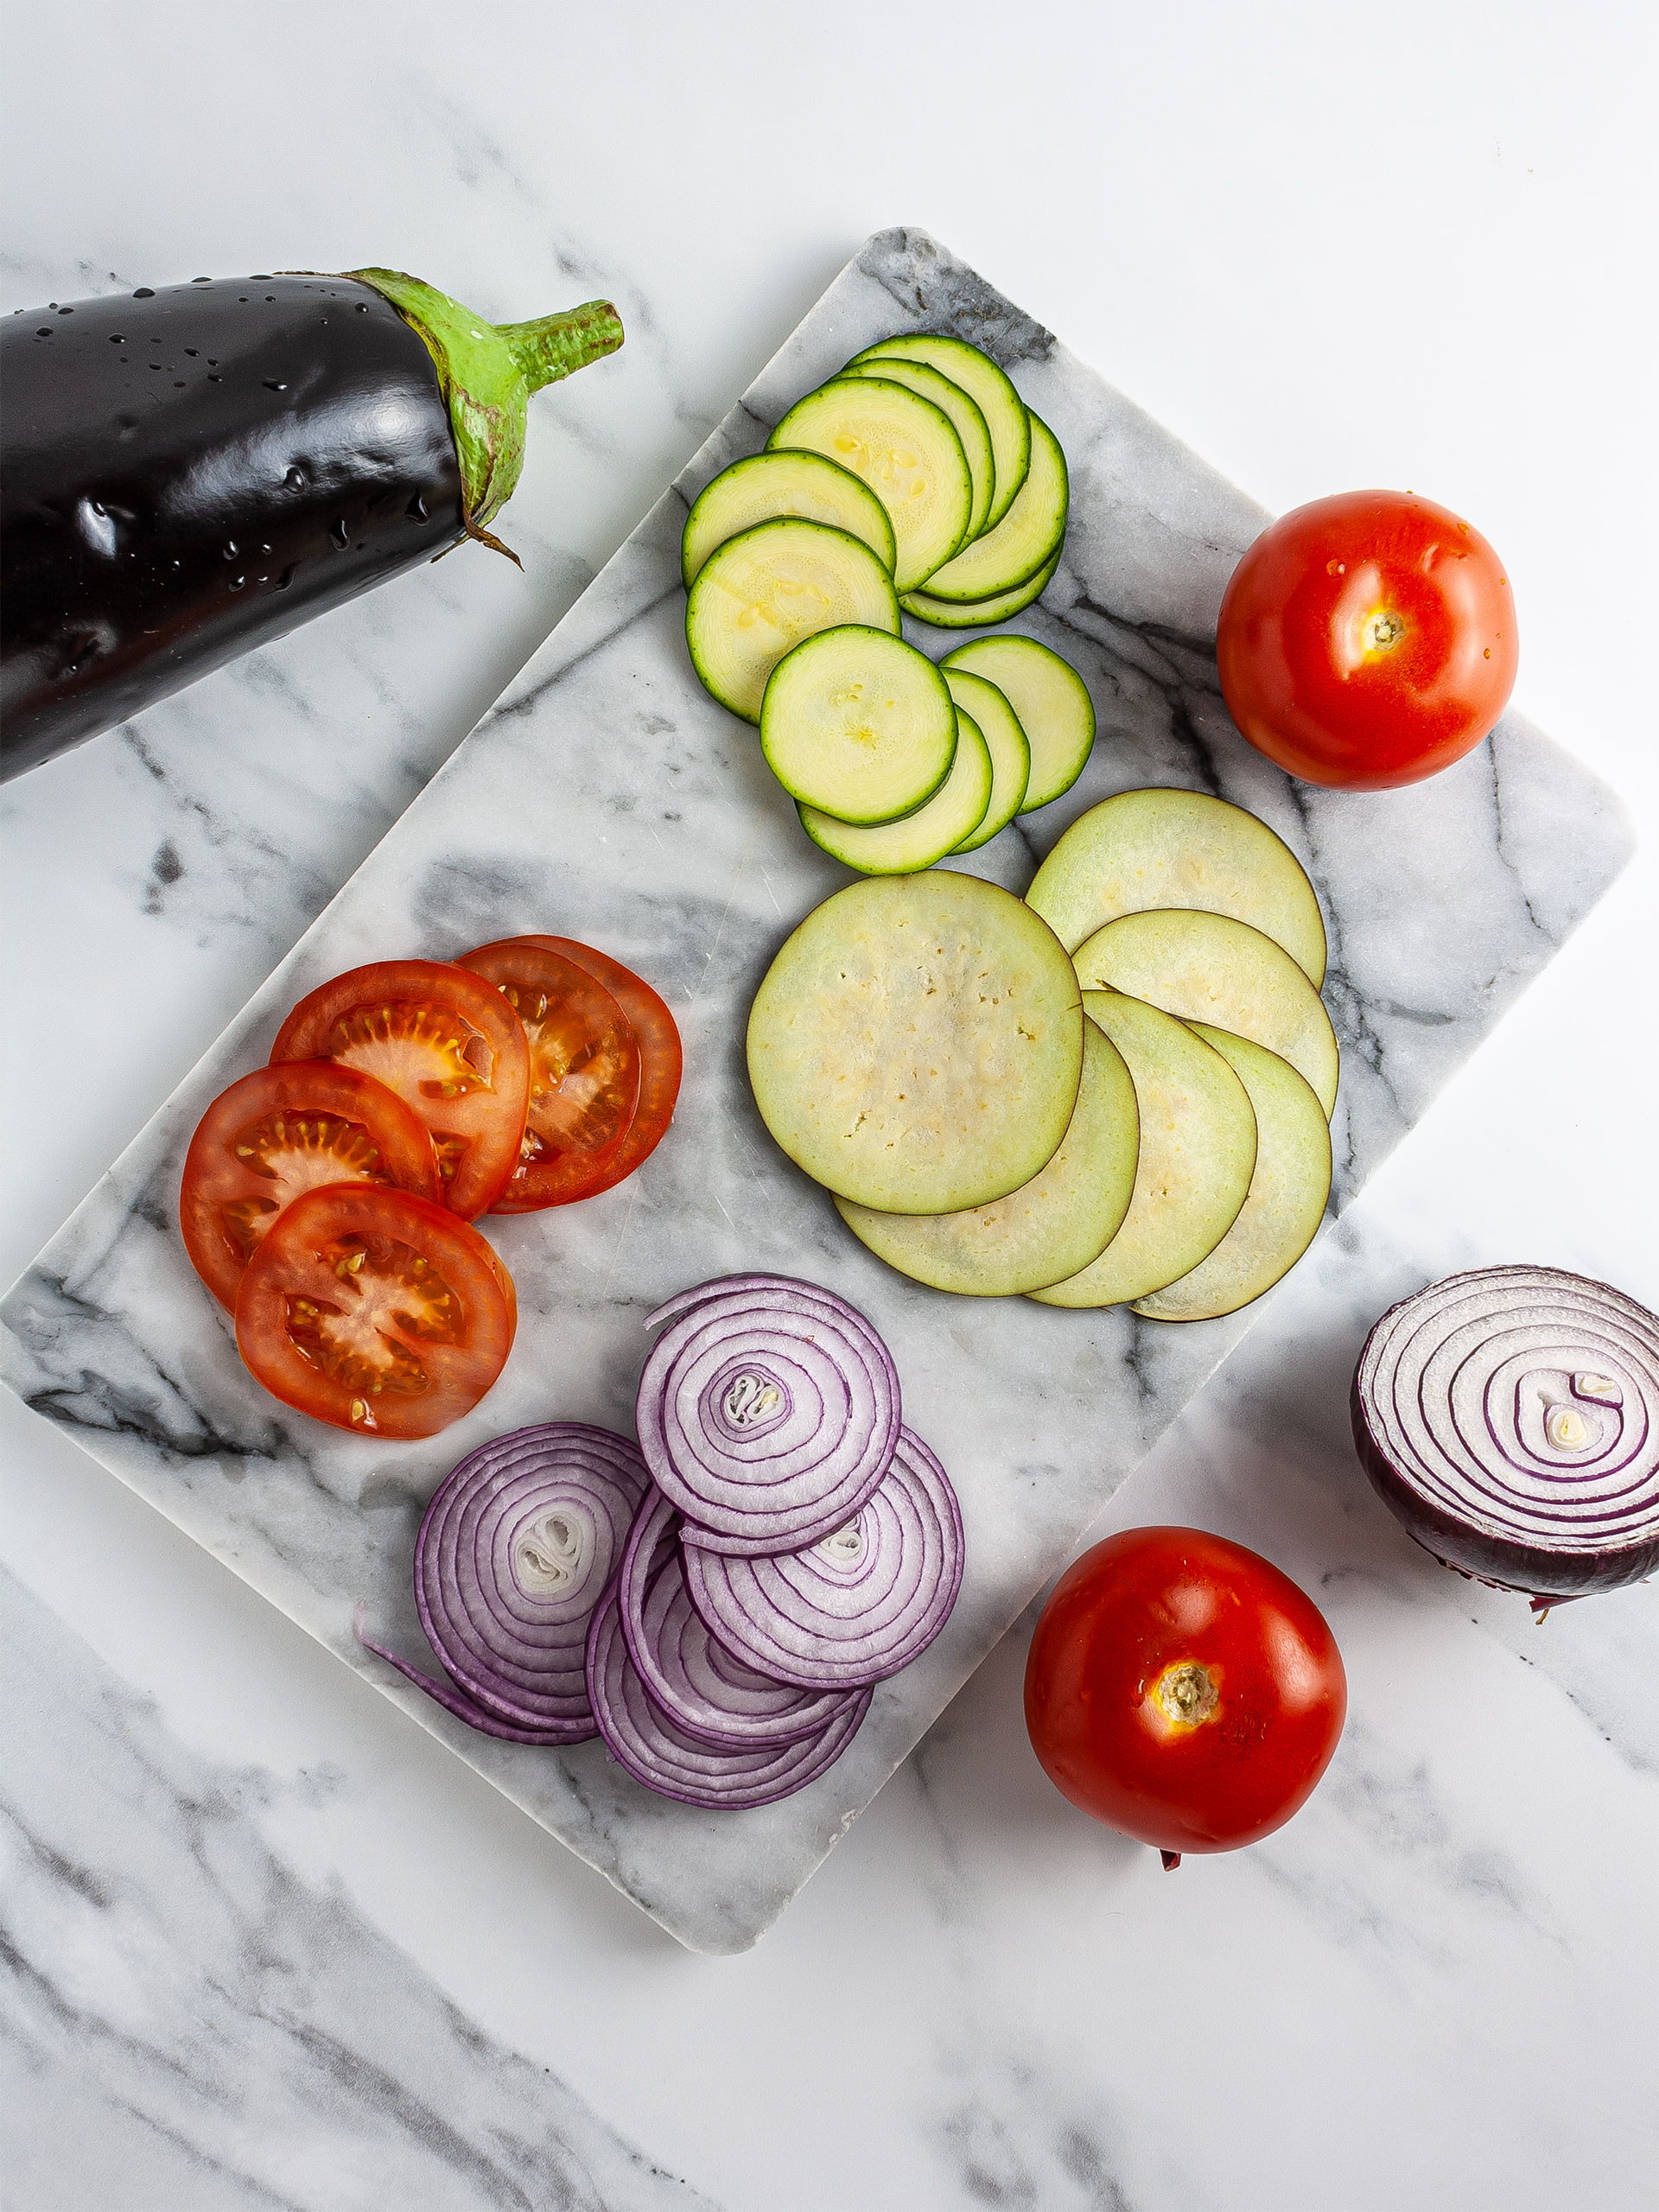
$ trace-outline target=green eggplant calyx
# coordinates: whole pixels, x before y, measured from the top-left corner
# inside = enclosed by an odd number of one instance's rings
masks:
[[[623,327],[610,302],[594,301],[528,322],[496,326],[440,290],[401,271],[370,267],[344,273],[383,295],[423,340],[434,361],[451,424],[461,476],[463,518],[467,535],[517,560],[487,528],[517,487],[524,461],[529,394],[617,349],[623,342]]]

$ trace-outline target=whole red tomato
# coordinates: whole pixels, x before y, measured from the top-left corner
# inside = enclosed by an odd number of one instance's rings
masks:
[[[1217,654],[1222,691],[1236,727],[1255,747],[1294,776],[1320,785],[1380,790],[1418,781],[1452,764],[1489,734],[1510,697],[1517,668],[1517,622],[1507,575],[1489,542],[1449,511],[1413,493],[1365,491],[1329,497],[1290,512],[1268,527],[1245,552],[1229,583],[1218,617]]]
[[[1169,1526],[1122,1531],[1090,1548],[1063,1576],[1040,1615],[1028,1657],[1024,1694],[1028,1733],[1040,1764],[1061,1792],[1096,1820],[1160,1849],[1170,1865],[1183,1853],[1216,1853],[1254,1842],[1277,1828],[1303,1804],[1325,1769],[1341,1733],[1346,1707],[1345,1670],[1325,1620],[1301,1590],[1268,1561],[1244,1548],[1205,1532]]]

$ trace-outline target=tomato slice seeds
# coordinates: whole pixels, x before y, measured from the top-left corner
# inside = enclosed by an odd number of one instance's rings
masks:
[[[308,1190],[347,1182],[401,1188],[434,1202],[442,1197],[438,1166],[428,1133],[417,1116],[385,1086],[353,1070],[326,1061],[303,1061],[259,1069],[231,1086],[208,1109],[191,1141],[181,1182],[180,1224],[187,1250],[201,1279],[224,1306],[233,1308],[245,1265],[281,1211]]]
[[[598,1194],[624,1179],[650,1154],[670,1123],[682,1077],[682,1049],[677,1025],[661,997],[631,969],[595,948],[558,936],[529,935],[480,947],[461,957],[461,963],[498,984],[532,1032],[532,1055],[541,1071],[531,1080],[549,1095],[531,1103],[529,1125],[541,1148],[535,1155],[527,1148],[524,1169],[492,1211],[513,1213]],[[601,1001],[585,995],[596,991],[616,1008],[630,1036],[638,1071],[632,1100],[622,1116],[622,1084],[612,1078],[613,1048],[605,1040],[580,1042],[583,1015],[590,1022]]]
[[[431,1435],[474,1406],[500,1373],[516,1330],[516,1294],[505,1264],[468,1222],[477,1213],[536,1211],[611,1188],[650,1154],[670,1121],[682,1072],[679,1034],[662,999],[628,969],[572,939],[528,936],[481,947],[461,963],[416,960],[369,963],[329,980],[299,1002],[281,1027],[268,1065],[233,1084],[211,1105],[190,1142],[180,1196],[181,1230],[191,1260],[216,1297],[235,1312],[238,1347],[251,1374],[284,1404],[335,1426],[391,1439]]]
[[[283,1024],[270,1053],[273,1063],[298,1058],[328,1058],[372,1077],[397,1093],[426,1124],[436,1153],[447,1205],[466,1220],[487,1211],[503,1192],[519,1160],[529,1102],[530,1054],[523,1024],[502,996],[466,969],[448,963],[413,960],[371,963],[333,979],[300,1001]]]
[[[478,1232],[442,1206],[397,1192],[365,1185],[337,1185],[305,1193],[283,1210],[248,1264],[236,1306],[238,1346],[251,1373],[274,1396],[314,1418],[366,1434],[410,1440],[435,1433],[475,1404],[499,1376],[516,1332],[516,1300],[508,1270]]]

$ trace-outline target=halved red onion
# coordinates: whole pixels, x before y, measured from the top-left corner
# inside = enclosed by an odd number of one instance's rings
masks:
[[[595,1614],[589,1637],[588,1657],[590,1703],[601,1735],[615,1758],[634,1778],[658,1793],[697,1807],[723,1810],[760,1806],[787,1797],[822,1776],[845,1749],[869,1707],[868,1689],[850,1699],[817,1734],[786,1744],[766,1744],[741,1749],[717,1748],[698,1740],[671,1722],[655,1707],[630,1658],[613,1586]]]
[[[899,1378],[887,1348],[868,1320],[846,1301],[809,1283],[763,1275],[713,1281],[679,1297],[647,1320],[673,1316],[645,1361],[636,1407],[641,1450],[658,1484],[690,1523],[683,1541],[709,1549],[753,1555],[794,1548],[835,1531],[856,1513],[886,1473],[900,1429]]]
[[[1548,1268],[1503,1267],[1456,1274],[1391,1307],[1370,1332],[1357,1369],[1350,1405],[1357,1450],[1372,1484],[1410,1534],[1440,1560],[1482,1580],[1549,1599],[1588,1595],[1641,1580],[1659,1567],[1659,1319],[1611,1287]]]
[[[908,1429],[902,1429],[888,1473],[861,1508],[828,1535],[785,1555],[753,1558],[713,1553],[683,1536],[685,1579],[690,1599],[719,1643],[766,1675],[808,1688],[842,1688],[888,1677],[914,1659],[939,1632],[954,1605],[962,1577],[963,1547],[959,1507],[949,1479],[931,1450]]]
[[[671,1501],[657,1491],[648,1497],[635,1519],[624,1555],[619,1589],[620,1621],[632,1662],[659,1712],[690,1737],[719,1748],[783,1745],[817,1735],[834,1720],[857,1692],[817,1691],[778,1682],[725,1650],[713,1637],[687,1594],[677,1537],[681,1518]]]
[[[460,1463],[435,1494],[422,1523],[415,1558],[415,1599],[429,1643],[460,1694],[459,1702],[407,1665],[402,1669],[453,1711],[471,1720],[476,1706],[531,1741],[575,1742],[594,1732],[586,1688],[585,1645],[593,1611],[617,1569],[633,1515],[650,1483],[636,1446],[620,1435],[584,1423],[555,1422],[520,1429],[488,1442]]]

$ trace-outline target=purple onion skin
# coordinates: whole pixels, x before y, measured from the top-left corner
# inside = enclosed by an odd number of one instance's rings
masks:
[[[1529,1597],[1540,1618],[1554,1605],[1630,1586],[1659,1571],[1659,1520],[1629,1541],[1599,1549],[1564,1552],[1478,1528],[1427,1497],[1389,1449],[1367,1406],[1361,1382],[1373,1342],[1413,1300],[1402,1300],[1378,1319],[1361,1351],[1350,1393],[1351,1421],[1357,1455],[1375,1491],[1408,1535],[1442,1565],[1490,1586]],[[1534,1277],[1546,1275],[1587,1292],[1605,1294],[1628,1306],[1625,1295],[1590,1279],[1566,1276],[1561,1271],[1518,1268],[1471,1271],[1482,1276]],[[1446,1287],[1443,1282],[1429,1285],[1419,1298]]]
[[[592,1719],[556,1723],[545,1728],[527,1728],[508,1724],[450,1682],[436,1681],[365,1634],[359,1622],[356,1630],[358,1643],[384,1660],[440,1706],[480,1732],[503,1740],[543,1747],[562,1747],[595,1738],[601,1732]]]
[[[868,1688],[845,1704],[817,1736],[781,1745],[717,1749],[687,1735],[659,1712],[633,1667],[621,1629],[614,1581],[593,1618],[587,1649],[590,1703],[610,1754],[635,1780],[657,1795],[704,1809],[727,1811],[758,1808],[792,1796],[820,1777],[845,1750],[868,1713],[872,1694]]]

